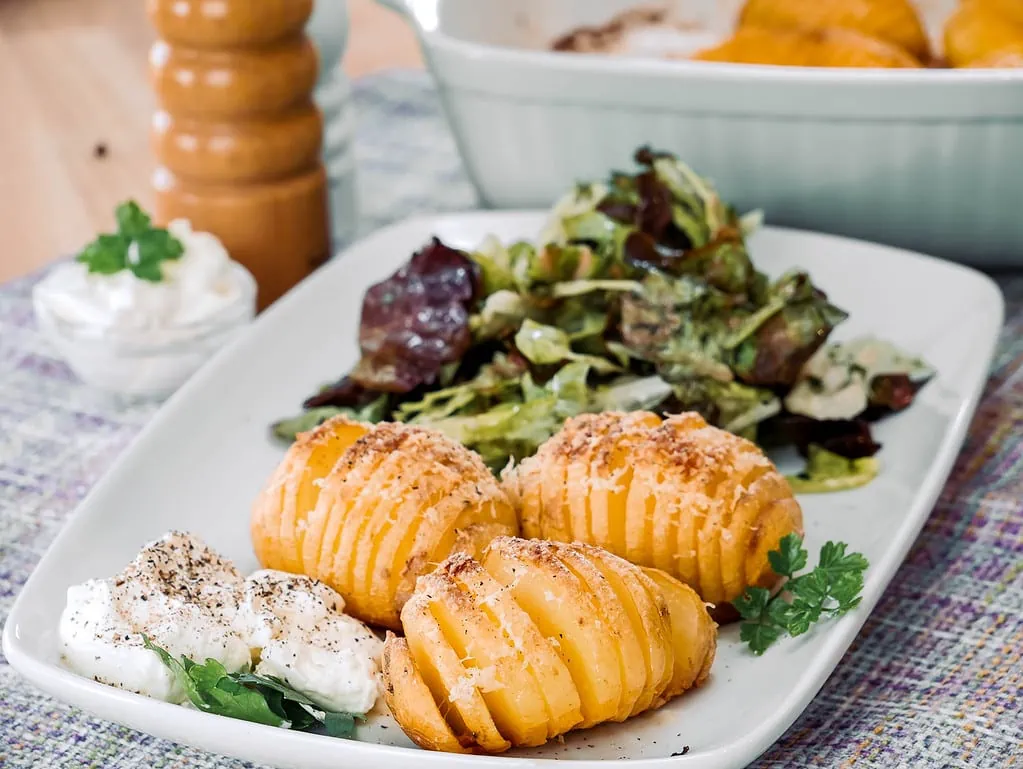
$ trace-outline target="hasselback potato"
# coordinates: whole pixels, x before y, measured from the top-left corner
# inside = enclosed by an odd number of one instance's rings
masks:
[[[570,730],[623,719],[658,706],[707,679],[716,646],[715,626],[702,602],[689,587],[663,573],[648,573],[598,547],[503,537],[494,540],[478,561],[460,553],[449,557],[437,570],[422,578],[400,614],[406,637],[389,636],[383,653],[384,696],[398,723],[418,745],[434,750],[499,752],[514,746],[535,746]]]
[[[904,50],[886,41],[851,30],[836,28],[817,30],[794,30],[749,26],[743,26],[733,36],[715,47],[701,51],[694,56],[695,60],[751,64],[817,67],[901,68],[921,67],[921,63]]]
[[[414,588],[415,580],[453,552],[479,553],[494,536],[517,534],[517,516],[501,487],[476,454],[438,433],[414,426],[389,423],[366,425],[338,417],[298,437],[254,504],[251,521],[252,542],[263,567],[307,574],[328,584],[344,597],[347,613],[367,622],[398,629],[400,608]]]
[[[598,545],[636,564],[664,570],[694,588],[703,600],[716,604],[733,600],[751,585],[771,587],[778,582],[766,556],[787,533],[802,533],[802,513],[787,481],[754,443],[709,425],[696,413],[678,414],[663,420],[651,412],[608,413],[570,418],[561,431],[542,445],[538,452],[505,475],[505,486],[520,509],[523,536]]]
[[[930,46],[927,34],[913,4],[907,0],[747,0],[739,18],[739,25],[767,28],[821,30],[838,28],[850,30],[887,42],[905,51],[920,62],[930,57]]]

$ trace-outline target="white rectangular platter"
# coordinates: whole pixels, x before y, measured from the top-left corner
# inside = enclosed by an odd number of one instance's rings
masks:
[[[387,715],[374,716],[351,741],[293,732],[210,715],[130,694],[74,675],[60,666],[56,629],[68,585],[119,571],[144,543],[173,528],[195,532],[247,571],[257,567],[249,542],[248,518],[251,501],[284,452],[268,438],[267,424],[294,411],[310,391],[345,372],[355,360],[357,326],[363,290],[395,270],[434,233],[453,246],[473,247],[489,232],[507,240],[534,237],[545,214],[528,212],[482,212],[417,218],[387,228],[358,243],[293,291],[188,383],[165,406],[73,516],[25,586],[3,631],[3,650],[12,665],[42,690],[95,714],[154,735],[263,764],[299,769],[404,769],[412,762],[421,767],[547,767],[553,759],[574,760],[581,769],[609,760],[628,759],[645,768],[730,769],[745,766],[774,742],[805,708],[834,669],[905,556],[933,506],[960,447],[986,377],[1003,314],[1002,295],[991,280],[970,269],[899,250],[834,237],[768,228],[751,237],[753,262],[773,276],[793,267],[806,268],[834,302],[851,313],[835,338],[874,333],[925,357],[939,372],[910,409],[878,425],[883,473],[872,485],[850,492],[802,498],[811,554],[827,539],[844,541],[870,559],[862,606],[839,621],[823,624],[800,639],[782,641],[758,659],[743,649],[735,626],[724,628],[710,683],[658,711],[618,724],[566,736],[565,742],[497,757],[439,755],[415,749]],[[689,746],[685,758],[671,757]]]

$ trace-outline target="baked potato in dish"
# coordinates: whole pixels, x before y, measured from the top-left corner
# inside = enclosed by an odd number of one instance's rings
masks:
[[[1013,52],[1018,53],[1023,45],[1023,19],[1023,4],[1015,0],[1010,4],[1015,8],[1015,15],[1009,15],[1006,10],[1010,3],[993,0],[965,0],[946,22],[944,33],[945,57],[952,67],[993,66],[1004,66],[983,63],[1008,58]]]
[[[424,748],[454,752],[500,752],[511,747],[537,746],[569,730],[620,720],[661,705],[707,678],[716,648],[715,625],[695,592],[669,575],[644,571],[602,549],[592,546],[501,537],[492,542],[478,561],[464,554],[451,555],[438,569],[421,578],[401,614],[405,638],[389,635],[383,653],[384,696],[395,718],[411,739]]]
[[[920,68],[921,63],[904,50],[883,40],[852,30],[837,28],[817,30],[791,30],[776,28],[745,26],[738,29],[732,37],[715,47],[703,50],[694,55],[694,60],[750,64],[815,67],[903,68]]]
[[[986,56],[973,60],[966,66],[970,68],[1023,68],[1023,39],[1020,42],[1014,45],[995,52]]]
[[[986,7],[1000,15],[1007,20],[1019,26],[1023,26],[1023,4],[1016,0],[963,0],[963,2],[973,2]]]
[[[415,586],[415,580],[453,552],[479,553],[493,537],[518,533],[517,514],[496,479],[475,453],[440,434],[420,427],[390,423],[367,425],[337,417],[300,436],[259,495],[252,512],[251,535],[257,557],[264,567],[299,573],[324,581],[344,597],[347,612],[365,622],[400,629],[399,610]]]
[[[749,26],[765,28],[817,31],[837,28],[851,30],[889,43],[903,50],[919,61],[926,61],[930,56],[929,39],[914,5],[908,0],[747,0],[739,16],[739,27]]]
[[[529,458],[505,474],[504,484],[520,509],[523,536],[598,545],[638,565],[661,569],[691,586],[703,600],[715,604],[734,600],[749,586],[775,587],[777,581],[767,557],[787,533],[802,533],[802,513],[787,481],[754,443],[707,424],[697,413],[683,413],[663,420],[652,412],[608,413],[576,416]]]

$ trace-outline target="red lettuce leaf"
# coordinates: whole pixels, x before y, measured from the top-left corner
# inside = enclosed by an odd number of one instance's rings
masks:
[[[924,383],[911,380],[907,374],[883,374],[874,377],[870,384],[869,410],[877,410],[879,416],[884,414],[903,410],[912,404],[916,394]]]
[[[481,279],[478,266],[465,253],[447,246],[434,237],[429,244],[415,254],[409,262],[387,279],[371,287],[364,297],[360,325],[359,340],[362,358],[349,376],[355,385],[374,392],[407,393],[418,387],[435,383],[444,365],[460,361],[472,343],[469,321],[470,310],[481,289]]]
[[[875,455],[882,446],[873,440],[869,423],[863,419],[839,420],[817,420],[800,415],[784,413],[763,423],[758,432],[758,443],[767,448],[794,444],[802,455],[806,457],[810,444],[815,444],[828,451],[849,459],[859,459]]]
[[[308,398],[303,404],[304,409],[320,408],[329,406],[347,408],[361,408],[370,404],[378,397],[379,393],[368,390],[355,382],[350,376],[345,376],[337,382],[326,387],[318,393]]]

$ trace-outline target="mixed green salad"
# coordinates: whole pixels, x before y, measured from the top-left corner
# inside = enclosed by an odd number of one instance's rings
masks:
[[[665,414],[698,410],[710,423],[754,440],[766,448],[793,444],[808,459],[805,471],[791,479],[799,492],[846,489],[867,483],[878,472],[870,422],[910,405],[917,391],[934,374],[925,363],[876,338],[831,344],[829,334],[847,317],[803,271],[792,271],[773,281],[754,267],[744,239],[760,223],[758,213],[741,216],[719,197],[711,183],[671,154],[640,148],[634,173],[613,172],[606,181],[579,184],[557,203],[537,241],[506,244],[490,237],[474,251],[455,250],[434,237],[391,277],[371,287],[364,297],[359,332],[361,360],[343,377],[306,400],[302,414],[274,424],[273,434],[286,441],[339,413],[364,421],[396,420],[435,428],[477,451],[494,469],[532,453],[570,417],[585,412],[646,409]]]

